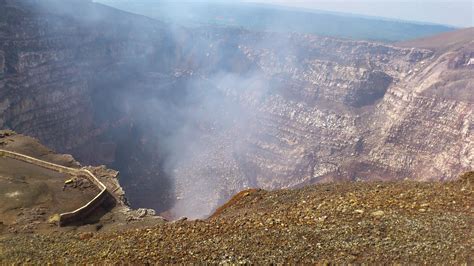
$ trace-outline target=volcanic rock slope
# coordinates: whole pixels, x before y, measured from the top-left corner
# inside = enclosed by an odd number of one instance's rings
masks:
[[[0,262],[20,264],[26,263],[31,264],[58,263],[62,264],[93,263],[169,264],[276,264],[326,264],[330,263],[345,264],[353,263],[402,264],[472,264],[474,252],[472,193],[474,173],[470,172],[453,182],[422,182],[406,181],[384,182],[346,182],[312,185],[301,189],[272,191],[250,190],[239,193],[209,219],[189,221],[184,220],[125,230],[114,230],[107,232],[74,232],[65,233],[0,236]]]
[[[449,180],[472,168],[474,159],[473,115],[474,55],[473,29],[469,29],[441,36],[443,45],[427,46],[432,40],[394,45],[297,34],[257,33],[228,28],[208,28],[184,29],[88,2],[72,1],[68,2],[50,1],[53,5],[2,0],[0,4],[0,126],[37,137],[46,144],[62,152],[71,153],[85,163],[106,163],[121,171],[124,185],[132,204],[193,217],[205,215],[236,192],[248,187],[272,189],[343,179],[391,179],[396,178]]]

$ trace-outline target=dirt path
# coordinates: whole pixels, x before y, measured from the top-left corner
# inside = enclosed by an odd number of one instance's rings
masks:
[[[46,226],[47,220],[53,215],[74,210],[84,205],[97,195],[99,191],[92,183],[85,178],[73,176],[57,172],[24,162],[9,158],[0,158],[0,223],[3,223],[4,227],[9,227],[8,231],[27,231]],[[65,180],[73,180],[69,184],[65,185]]]

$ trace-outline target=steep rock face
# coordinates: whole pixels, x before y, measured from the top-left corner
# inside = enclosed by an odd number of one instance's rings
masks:
[[[136,38],[135,27],[127,20],[119,20],[121,12],[115,11],[109,13],[109,9],[80,1],[71,1],[67,2],[49,1],[38,2],[32,1],[6,1],[2,3],[0,30],[0,67],[2,79],[2,96],[0,102],[0,120],[5,125],[21,132],[35,136],[54,148],[64,151],[70,150],[89,141],[95,126],[92,119],[91,92],[90,80],[106,69],[110,69],[131,59],[140,60],[153,52],[148,45],[151,41],[140,36]],[[133,22],[146,26],[147,19],[135,17]],[[160,23],[154,23],[152,31],[160,27]],[[91,17],[90,12],[100,14],[98,18]],[[128,39],[137,40],[130,45]],[[159,50],[159,44],[154,47]]]
[[[284,188],[340,179],[452,179],[461,172],[473,169],[473,63],[472,39],[454,41],[455,46],[418,48],[394,46],[376,43],[294,34],[257,33],[224,28],[181,29],[91,3],[69,2],[55,6],[23,4],[3,0],[0,19],[0,127],[9,127],[36,137],[57,150],[74,154],[81,162],[108,165],[120,170],[123,184],[133,206],[155,208],[160,211],[171,210],[170,216],[183,215],[198,217],[207,214],[233,194],[247,187]]]
[[[472,169],[474,160],[473,108],[474,100],[474,69],[469,63],[473,55],[474,40],[468,40],[439,50],[434,60],[426,62],[423,66],[413,69],[416,73],[393,85],[383,102],[379,106],[374,118],[379,121],[385,119],[377,133],[376,147],[370,152],[369,160],[375,161],[398,171],[406,171],[409,177],[425,180],[429,178],[440,179],[454,179],[455,174],[468,169]],[[472,35],[473,31],[469,30],[466,34]],[[450,37],[445,40],[449,43]]]
[[[5,73],[5,56],[3,51],[0,51],[0,77],[2,77],[2,79]]]

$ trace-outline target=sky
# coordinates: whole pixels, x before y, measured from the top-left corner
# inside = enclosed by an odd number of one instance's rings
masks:
[[[411,21],[440,24],[461,27],[474,27],[474,0],[167,0],[175,2],[209,2],[232,3],[242,2],[249,3],[260,3],[294,7],[346,13]]]
[[[460,27],[474,27],[474,0],[405,0],[403,1],[397,0],[317,0],[243,0],[243,2],[253,2],[282,5],[340,12],[390,18],[404,20],[424,22],[449,25]]]

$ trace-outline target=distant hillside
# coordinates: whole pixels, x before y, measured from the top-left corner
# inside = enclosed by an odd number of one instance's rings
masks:
[[[162,20],[191,27],[201,25],[213,25],[242,27],[249,30],[280,32],[292,32],[307,33],[345,38],[393,42],[419,38],[453,30],[454,28],[441,25],[425,24],[359,16],[320,11],[307,11],[299,9],[267,5],[245,4],[199,3],[140,0],[133,1],[121,0],[99,0],[99,2],[124,10]]]
[[[398,43],[397,46],[406,47],[414,47],[430,49],[435,50],[441,50],[446,49],[453,46],[457,46],[466,45],[466,43],[474,43],[473,37],[474,35],[474,27],[464,29],[437,35],[419,39],[407,41]]]

